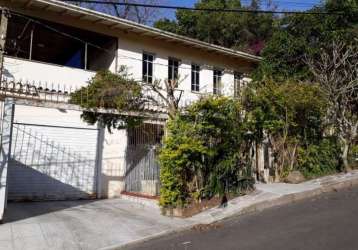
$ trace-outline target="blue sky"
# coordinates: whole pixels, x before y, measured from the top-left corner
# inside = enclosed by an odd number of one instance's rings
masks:
[[[278,10],[290,10],[301,11],[309,9],[315,5],[319,4],[322,1],[318,0],[271,0],[272,3],[276,6]],[[161,3],[170,5],[181,6],[185,6],[190,7],[194,6],[195,2],[198,0],[162,0]],[[174,18],[175,16],[175,11],[171,11],[166,10],[166,16],[170,18]],[[267,4],[270,0],[262,0],[262,8],[266,8]],[[241,0],[242,4],[245,5],[249,4],[252,0]]]

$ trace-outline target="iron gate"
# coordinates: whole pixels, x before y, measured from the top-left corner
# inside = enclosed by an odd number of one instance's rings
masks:
[[[125,190],[128,192],[140,193],[146,195],[155,196],[159,195],[159,191],[160,183],[159,179],[160,171],[159,165],[157,161],[157,150],[163,134],[163,126],[155,124],[143,124],[142,126],[133,129],[129,129],[128,134],[128,144],[126,158]]]
[[[145,148],[137,148],[139,147],[129,149],[127,152],[135,157],[140,157],[136,160],[130,161],[129,164],[127,163],[126,175],[125,179],[126,191],[129,192],[139,193],[152,196],[156,196],[159,195],[159,165],[156,159],[156,146],[148,146]]]

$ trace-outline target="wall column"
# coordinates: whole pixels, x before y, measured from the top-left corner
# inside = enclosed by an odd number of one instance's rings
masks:
[[[3,104],[2,111],[2,120],[0,125],[1,127],[1,143],[0,148],[1,146],[0,155],[0,223],[3,219],[4,212],[7,204],[7,179],[8,165],[10,157],[11,149],[12,125],[13,123],[15,106],[13,98],[6,98]]]
[[[119,197],[125,186],[126,151],[127,149],[127,133],[125,129],[119,129],[121,130],[114,129],[111,133],[107,130],[103,129],[104,134],[103,147],[102,165],[101,174],[101,192],[102,198],[110,198]]]

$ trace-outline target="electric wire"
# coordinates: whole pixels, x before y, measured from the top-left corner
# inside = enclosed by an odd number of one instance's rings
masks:
[[[86,3],[95,4],[123,6],[129,6],[138,7],[151,8],[166,9],[185,10],[194,11],[217,12],[237,13],[270,14],[289,14],[312,15],[344,15],[344,12],[328,12],[306,11],[286,11],[264,10],[258,10],[240,9],[236,9],[204,8],[187,7],[183,6],[165,5],[146,4],[138,3],[131,3],[123,2],[109,1],[87,0],[61,0],[64,2],[69,2]]]

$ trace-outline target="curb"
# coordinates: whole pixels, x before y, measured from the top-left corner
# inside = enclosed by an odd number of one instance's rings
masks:
[[[315,197],[325,193],[333,192],[355,186],[358,186],[358,178],[339,182],[335,182],[324,185],[316,189],[295,193],[285,195],[275,198],[257,203],[244,208],[233,215],[234,216],[238,216],[256,212],[260,212],[266,209],[274,207],[279,206],[290,204],[299,201]],[[225,219],[233,216],[229,216],[224,218]]]
[[[262,201],[241,209],[242,210],[224,216],[220,218],[214,219],[208,224],[216,223],[224,220],[230,218],[263,211],[263,210],[275,207],[294,203],[295,202],[307,199],[312,198],[325,193],[335,192],[343,189],[350,188],[354,186],[358,186],[358,177],[346,180],[334,181],[330,183],[321,184],[320,188],[314,188],[314,189],[296,193],[288,194],[273,198],[269,200]],[[172,229],[164,231],[139,239],[123,244],[119,245],[115,245],[103,248],[100,249],[105,250],[112,250],[121,249],[137,244],[149,241],[150,240],[158,238],[162,236],[180,232],[190,229],[195,225],[199,224],[201,223],[197,221],[193,222],[187,225]]]

